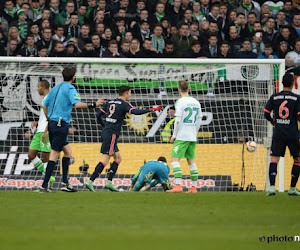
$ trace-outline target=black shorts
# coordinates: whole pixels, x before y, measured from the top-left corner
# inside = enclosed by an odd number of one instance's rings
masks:
[[[63,121],[61,121],[61,127],[57,126],[58,122],[54,121],[49,121],[48,124],[49,137],[51,146],[52,149],[56,151],[62,151],[64,146],[68,144],[67,138],[68,134],[69,124]]]
[[[297,136],[293,137],[285,137],[273,136],[271,150],[271,155],[274,156],[279,156],[283,157],[285,154],[286,147],[288,147],[290,151],[291,156],[295,157],[299,157],[299,149],[300,151],[299,144],[299,139]]]
[[[117,146],[117,141],[119,136],[112,132],[106,131],[105,130],[102,134],[102,140],[101,153],[103,154],[107,154],[111,156],[116,152],[120,151],[119,150]]]

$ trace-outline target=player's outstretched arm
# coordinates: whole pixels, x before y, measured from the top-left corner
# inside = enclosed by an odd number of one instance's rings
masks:
[[[144,110],[141,110],[133,108],[130,111],[130,113],[136,115],[141,115],[147,113],[156,111],[160,112],[162,110],[162,106],[161,105],[153,108],[152,108]]]
[[[96,102],[90,103],[78,102],[74,104],[74,107],[77,108],[94,108],[104,104],[105,100],[104,98],[102,98],[98,99]]]

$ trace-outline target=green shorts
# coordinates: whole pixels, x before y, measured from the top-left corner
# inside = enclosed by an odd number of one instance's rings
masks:
[[[195,150],[197,142],[183,141],[179,140],[175,140],[174,145],[173,143],[172,155],[170,156],[177,158],[195,159]]]
[[[35,150],[42,152],[51,152],[51,147],[49,139],[49,134],[48,134],[46,143],[45,144],[42,140],[43,132],[38,132],[40,133],[36,133],[33,138],[30,145],[30,149]]]

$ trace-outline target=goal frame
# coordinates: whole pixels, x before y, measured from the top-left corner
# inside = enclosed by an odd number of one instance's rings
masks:
[[[277,90],[280,91],[283,89],[282,82],[282,78],[285,73],[285,59],[163,59],[159,58],[155,59],[125,58],[76,58],[40,57],[0,57],[0,62],[23,63],[101,63],[144,63],[151,64],[151,63],[168,64],[223,64],[250,65],[262,65],[264,64],[279,65],[278,80],[279,86],[275,86]],[[279,192],[284,192],[285,183],[284,182],[284,159],[282,156],[278,164],[279,168]],[[268,173],[270,158],[268,154],[266,165],[266,190],[270,189],[269,188],[269,178]],[[267,134],[268,138],[272,138],[272,125],[268,124]]]

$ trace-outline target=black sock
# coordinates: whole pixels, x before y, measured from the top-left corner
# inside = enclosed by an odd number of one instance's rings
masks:
[[[48,183],[53,172],[54,168],[56,164],[55,162],[50,160],[49,162],[48,160],[48,162],[45,175],[44,180],[42,186],[43,188],[47,188],[48,187]]]
[[[275,183],[277,172],[277,163],[273,162],[271,162],[269,168],[269,173],[270,185],[273,186],[275,185]]]
[[[119,165],[118,163],[114,161],[111,165],[111,166],[108,173],[108,180],[111,181],[112,181],[112,180],[114,176],[117,171]]]
[[[90,180],[94,181],[101,173],[103,170],[105,166],[104,165],[102,162],[99,162],[94,171],[91,177],[90,176]]]
[[[300,165],[298,165],[300,163],[297,163],[297,165],[295,165],[295,162],[292,168],[292,171],[291,176],[292,174],[291,183],[291,187],[295,187],[297,183],[299,177],[300,171]]]
[[[68,183],[68,174],[69,168],[70,158],[68,157],[63,157],[62,160],[62,167],[63,177],[63,181],[64,183]]]

